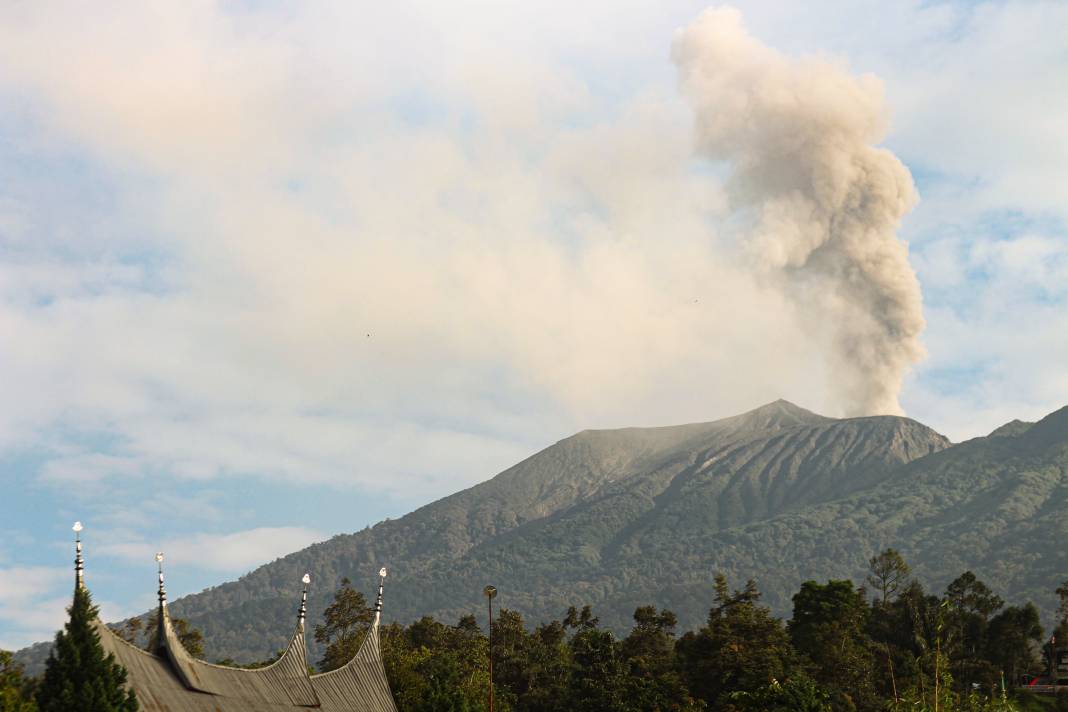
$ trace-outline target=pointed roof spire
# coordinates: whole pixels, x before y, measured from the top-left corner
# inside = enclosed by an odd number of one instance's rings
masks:
[[[164,577],[162,569],[162,563],[164,559],[164,552],[156,552],[155,559],[158,565],[158,595],[159,603],[161,608],[166,605],[166,593],[164,583]]]
[[[387,569],[383,566],[379,572],[379,578],[380,576],[378,591],[375,606],[375,618],[374,623],[375,627],[379,627],[383,601],[384,585],[384,581],[387,575]]]
[[[80,521],[76,521],[72,527],[76,537],[76,556],[75,561],[76,585],[76,589],[80,589],[84,588],[84,561],[82,555],[82,546],[80,538],[80,533],[83,527]]]
[[[308,586],[311,580],[310,575],[311,574],[305,573],[302,579],[304,585],[302,595],[300,607],[298,613],[298,624],[303,630],[306,616],[306,604],[307,600]]]

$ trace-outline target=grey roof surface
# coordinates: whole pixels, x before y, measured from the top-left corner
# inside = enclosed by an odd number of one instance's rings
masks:
[[[388,684],[380,652],[377,621],[369,631],[357,654],[345,666],[329,672],[311,676],[311,682],[322,709],[331,712],[353,710],[373,712],[384,711],[395,712],[396,708]],[[362,706],[353,707],[351,700],[359,700]]]
[[[281,710],[308,709],[354,712],[396,712],[380,655],[377,620],[355,657],[344,668],[314,677],[308,674],[303,623],[299,625],[289,647],[280,659],[268,667],[256,669],[233,668],[210,664],[191,657],[179,642],[164,605],[160,609],[160,637],[156,653],[147,652],[127,642],[97,619],[95,623],[104,651],[112,654],[128,673],[127,683],[135,692],[143,712],[275,712]]]

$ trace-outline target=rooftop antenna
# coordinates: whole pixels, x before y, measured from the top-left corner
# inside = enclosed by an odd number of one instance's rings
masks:
[[[82,544],[80,538],[80,533],[83,528],[81,521],[76,521],[72,527],[76,537],[76,556],[75,560],[76,582],[76,589],[80,589],[84,588],[84,561],[82,555]]]

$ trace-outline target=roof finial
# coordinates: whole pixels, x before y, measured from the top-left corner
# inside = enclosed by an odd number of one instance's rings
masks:
[[[375,606],[375,621],[374,623],[376,627],[379,625],[383,603],[384,581],[387,575],[387,569],[383,566],[379,572],[379,578],[380,576],[378,591]]]
[[[304,585],[303,589],[301,602],[298,614],[298,619],[299,625],[303,628],[306,615],[306,608],[308,585],[311,581],[310,576],[307,572],[302,578],[302,581]]]
[[[158,565],[158,582],[159,580],[158,597],[161,608],[166,605],[166,593],[164,585],[164,577],[162,569],[162,563],[164,559],[164,555],[163,552],[156,552],[155,559]]]
[[[76,589],[80,589],[84,588],[84,561],[82,555],[82,546],[80,538],[80,533],[83,527],[80,521],[76,521],[72,528],[76,536],[76,556],[75,560],[76,582]]]

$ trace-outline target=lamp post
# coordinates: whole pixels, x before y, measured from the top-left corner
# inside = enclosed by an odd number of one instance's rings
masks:
[[[488,606],[489,620],[488,654],[489,672],[489,712],[493,712],[494,708],[493,673],[492,629],[493,620],[492,613],[492,602],[497,594],[497,589],[491,585],[487,585],[483,592],[487,599]]]

